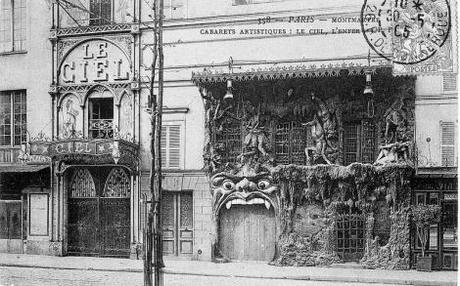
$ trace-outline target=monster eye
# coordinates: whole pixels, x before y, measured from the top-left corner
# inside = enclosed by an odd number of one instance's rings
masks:
[[[270,186],[270,182],[267,180],[260,180],[258,183],[258,187],[260,190],[264,190],[268,188]]]
[[[223,183],[223,188],[226,190],[233,190],[235,186],[236,185],[232,182],[230,181],[226,181],[224,182]]]

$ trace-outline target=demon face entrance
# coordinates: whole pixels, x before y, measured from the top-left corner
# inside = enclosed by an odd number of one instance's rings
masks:
[[[255,199],[246,203],[238,204],[244,201],[234,201],[230,208],[225,207],[221,210],[220,215],[219,236],[220,250],[226,257],[236,260],[269,261],[273,259],[275,252],[275,214],[272,206],[266,207],[262,199]]]
[[[72,255],[101,256],[129,257],[130,241],[130,179],[126,172],[120,168],[89,167],[87,168],[76,168],[73,173],[68,190],[69,197],[68,202],[68,253]]]

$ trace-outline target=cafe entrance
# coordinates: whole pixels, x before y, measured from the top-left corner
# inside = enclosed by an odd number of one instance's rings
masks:
[[[129,257],[130,249],[130,202],[131,184],[129,174],[122,167],[85,166],[72,168],[68,189],[68,254],[72,255],[114,257]]]

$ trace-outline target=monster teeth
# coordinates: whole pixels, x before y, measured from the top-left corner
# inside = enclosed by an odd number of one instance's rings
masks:
[[[270,202],[266,200],[265,199],[264,203],[267,210],[271,209],[270,208]]]
[[[262,204],[269,210],[271,205],[269,201],[261,198],[254,198],[250,200],[247,201],[239,198],[228,201],[225,205],[227,209],[229,209],[233,206],[231,205],[247,205]]]

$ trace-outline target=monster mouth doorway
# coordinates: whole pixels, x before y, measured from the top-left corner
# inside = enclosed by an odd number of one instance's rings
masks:
[[[225,207],[220,211],[219,230],[219,241],[220,251],[228,258],[233,260],[252,261],[264,261],[268,262],[272,260],[275,254],[275,214],[272,206],[268,208],[264,205],[263,199],[259,199],[262,201],[260,204],[237,204],[233,203],[229,209]]]

